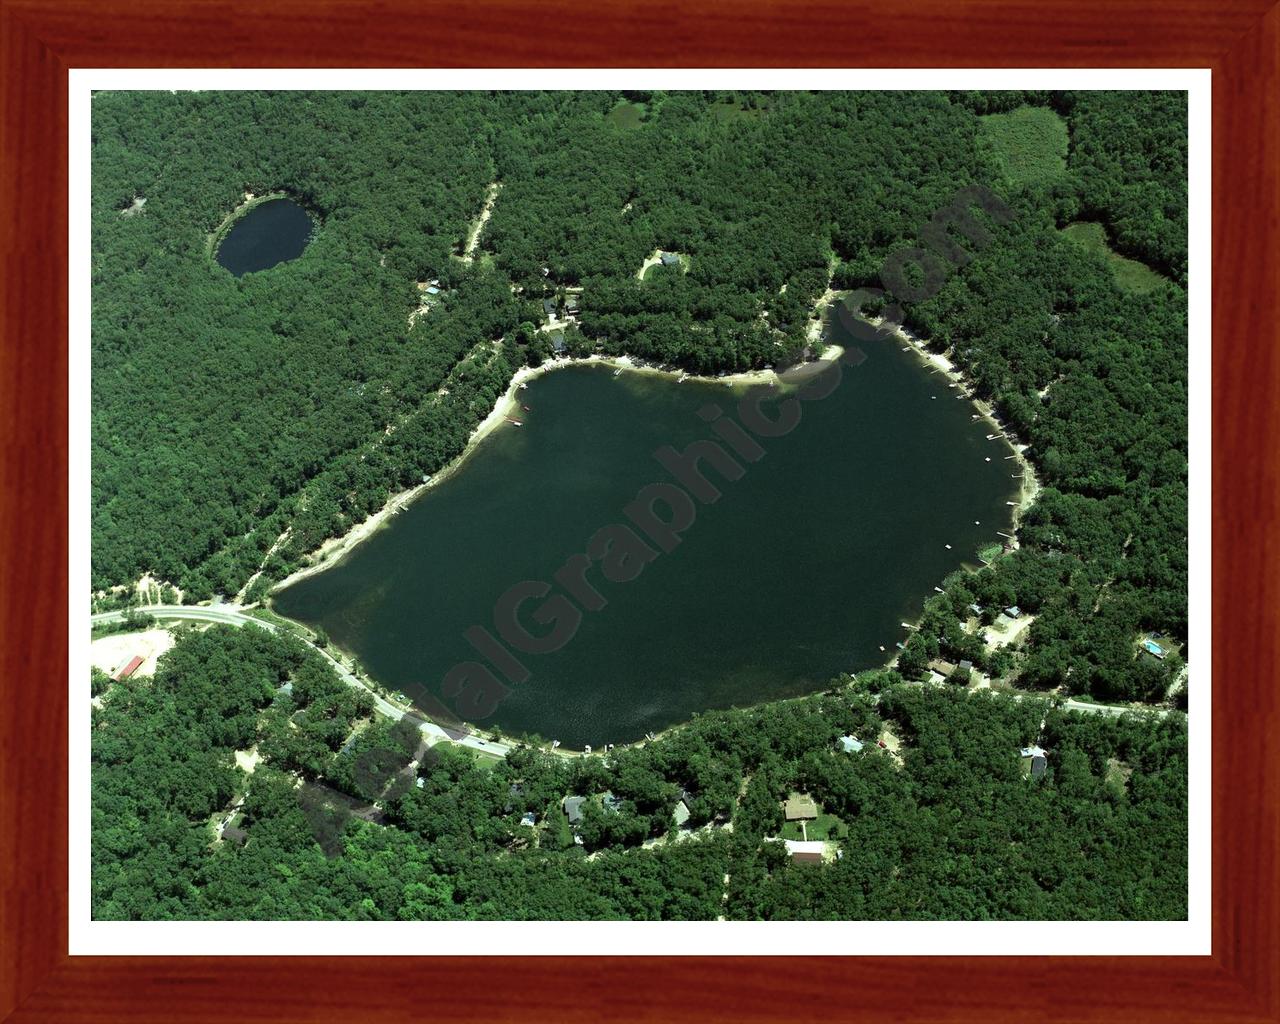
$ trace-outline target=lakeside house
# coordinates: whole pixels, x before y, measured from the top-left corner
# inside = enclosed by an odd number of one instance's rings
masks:
[[[565,797],[562,803],[562,808],[567,817],[569,823],[572,827],[580,824],[583,818],[583,814],[582,807],[586,800],[586,797],[576,796]]]
[[[668,267],[679,264],[679,254],[672,252],[663,252],[660,257],[662,265]]]
[[[1016,619],[1020,617],[1022,613],[1020,607],[1015,605],[1004,608],[1004,613],[1012,619]]]
[[[812,797],[806,794],[792,793],[784,803],[784,814],[787,821],[804,821],[817,819],[817,806]]]
[[[1021,748],[1020,755],[1023,761],[1023,772],[1031,777],[1036,778],[1043,776],[1047,768],[1047,752],[1037,744]]]
[[[855,753],[861,751],[865,744],[852,735],[846,735],[839,738],[837,743],[841,750],[846,753]]]
[[[956,670],[956,665],[947,661],[939,659],[936,659],[929,662],[927,666],[929,669],[941,675],[942,677],[947,678]]]
[[[560,356],[566,354],[567,350],[567,344],[563,332],[556,332],[551,335],[551,339],[553,351],[556,356]]]
[[[538,817],[535,812],[530,811],[523,814],[520,822],[522,826],[530,827],[534,827],[537,825]]]
[[[678,801],[673,810],[673,815],[676,826],[679,828],[684,826],[690,817],[690,811],[683,798]]]
[[[545,313],[550,317],[555,317],[558,307],[556,299],[554,298],[548,298],[543,300],[543,308]]]

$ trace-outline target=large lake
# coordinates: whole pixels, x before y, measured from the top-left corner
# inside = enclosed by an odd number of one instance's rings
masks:
[[[656,558],[633,581],[609,583],[595,567],[588,575],[608,606],[586,613],[574,637],[556,653],[519,655],[531,674],[478,723],[560,740],[569,747],[634,740],[706,709],[745,705],[819,690],[836,674],[881,664],[935,585],[1007,529],[1018,484],[1005,442],[985,440],[991,429],[943,378],[893,341],[863,346],[867,361],[844,369],[842,382],[826,399],[804,403],[801,423],[785,437],[760,440],[767,454],[733,483],[706,472],[724,494],[717,504],[701,504],[677,548]],[[731,413],[742,390],[579,364],[547,373],[519,393],[524,427],[505,424],[482,442],[458,469],[333,568],[306,578],[275,596],[277,612],[323,628],[376,678],[416,699],[441,693],[443,676],[457,663],[481,659],[462,633],[478,623],[495,635],[495,602],[518,581],[553,581],[555,572],[603,526],[627,522],[622,510],[646,484],[673,480],[653,452],[712,436],[698,411],[714,401]],[[521,616],[532,634],[549,630],[532,619],[542,600],[527,602]]]
[[[291,200],[280,198],[258,204],[236,220],[221,242],[216,255],[217,262],[235,276],[266,269],[299,256],[309,242],[314,224],[306,210]]]

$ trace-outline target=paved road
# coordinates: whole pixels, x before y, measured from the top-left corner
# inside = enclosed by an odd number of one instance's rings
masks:
[[[237,605],[224,605],[214,606],[176,606],[158,605],[134,609],[161,619],[211,622],[236,626],[252,625],[270,632],[292,632],[273,622],[250,615]],[[470,735],[456,739],[435,723],[425,721],[420,728],[425,737],[431,740],[445,740],[473,749],[504,757],[513,748],[509,743]],[[407,708],[389,701],[375,692],[326,652],[317,648],[318,652],[347,684],[367,692],[372,696],[377,712],[397,721],[407,713]],[[91,623],[96,624],[117,621],[123,618],[125,611],[121,610],[99,613],[91,616]]]
[[[211,622],[240,626],[249,624],[274,632],[283,632],[281,625],[247,614],[240,606],[223,604],[216,606],[151,606],[138,609],[158,618]],[[504,757],[512,748],[511,743],[469,735],[457,740],[435,723],[425,722],[420,728],[425,737],[432,741],[445,740],[462,746]],[[408,709],[385,699],[371,689],[325,651],[316,649],[347,684],[370,693],[378,712],[395,720],[404,716]],[[1068,700],[1061,706],[1066,710],[1084,713],[1118,716],[1127,712],[1151,713],[1164,717],[1170,709],[1160,708],[1141,709]],[[97,623],[116,621],[124,617],[124,610],[92,614],[91,621]]]
[[[1112,716],[1118,716],[1125,713],[1152,714],[1163,717],[1169,713],[1170,709],[1157,707],[1137,707],[1108,705],[1077,701],[1073,699],[1068,699],[1062,704],[1063,709],[1085,713],[1102,714]]]

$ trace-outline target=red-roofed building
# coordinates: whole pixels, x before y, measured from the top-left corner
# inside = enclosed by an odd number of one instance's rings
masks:
[[[119,681],[131,675],[143,664],[144,658],[140,656],[134,656],[127,664],[118,671],[114,677],[115,681]]]

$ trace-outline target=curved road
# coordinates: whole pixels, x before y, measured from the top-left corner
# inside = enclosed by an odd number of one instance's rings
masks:
[[[201,621],[238,626],[251,625],[273,632],[294,632],[275,623],[249,615],[238,605],[200,606],[174,606],[158,605],[135,609],[160,619]],[[508,743],[471,734],[458,739],[433,722],[423,722],[419,729],[430,743],[443,740],[476,750],[504,757],[514,748]],[[375,692],[324,650],[314,648],[348,685],[368,692],[372,696],[377,712],[398,721],[411,709],[390,702]],[[1161,717],[1169,713],[1167,708],[1146,709],[1082,702],[1068,699],[1062,706],[1064,710],[1087,714],[1119,715],[1128,712],[1153,713]],[[122,610],[99,613],[91,616],[91,622],[95,624],[121,620],[126,613]]]
[[[298,635],[273,622],[250,615],[237,605],[201,606],[177,606],[158,605],[128,609],[150,615],[157,619],[201,621],[236,626],[252,625],[270,632],[286,632]],[[456,739],[441,727],[431,722],[423,722],[419,730],[430,741],[444,740],[487,753],[504,756],[512,750],[512,745],[501,741],[469,735]],[[377,712],[397,721],[409,712],[408,708],[391,702],[379,695],[324,650],[314,648],[348,685],[368,692],[373,699]],[[122,620],[125,614],[123,610],[91,614],[92,625]]]

